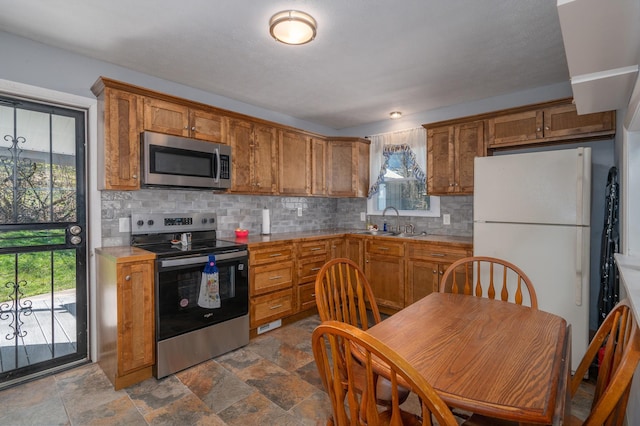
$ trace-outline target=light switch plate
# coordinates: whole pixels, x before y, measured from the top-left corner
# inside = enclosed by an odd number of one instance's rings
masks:
[[[297,216],[300,217],[302,216],[302,207],[298,207],[297,210]]]
[[[443,225],[450,225],[450,214],[443,214]]]
[[[360,221],[364,222],[366,219],[366,212],[361,212],[360,215]]]

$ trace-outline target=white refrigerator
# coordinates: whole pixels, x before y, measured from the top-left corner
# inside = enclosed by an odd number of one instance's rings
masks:
[[[473,239],[474,255],[492,256],[505,259],[519,266],[530,277],[536,292],[539,309],[562,316],[571,325],[572,341],[572,370],[576,369],[588,346],[589,311],[591,148],[570,149],[476,158],[474,173],[474,226]]]

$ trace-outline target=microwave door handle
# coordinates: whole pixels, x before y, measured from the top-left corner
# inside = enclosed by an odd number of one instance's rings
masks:
[[[221,168],[221,162],[219,148],[215,148],[215,152],[216,158],[217,168],[216,173],[215,182],[218,183],[220,182]]]

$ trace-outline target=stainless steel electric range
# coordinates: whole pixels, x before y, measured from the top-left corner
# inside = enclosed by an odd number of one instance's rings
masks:
[[[249,340],[248,253],[246,245],[217,239],[217,219],[215,213],[133,213],[131,219],[132,234],[131,245],[156,253],[157,257],[155,272],[156,364],[154,374],[158,379],[247,344]],[[210,259],[214,255],[217,268],[216,303],[212,304],[203,298],[203,272]]]

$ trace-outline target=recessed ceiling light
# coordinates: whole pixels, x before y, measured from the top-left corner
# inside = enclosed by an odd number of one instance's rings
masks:
[[[393,119],[397,119],[401,118],[402,114],[400,111],[394,111],[390,113],[390,118]]]
[[[283,43],[293,45],[298,45],[307,43],[311,41],[315,38],[317,25],[315,19],[308,14],[300,11],[292,10],[287,10],[276,13],[272,16],[269,23],[270,33],[274,39]]]

